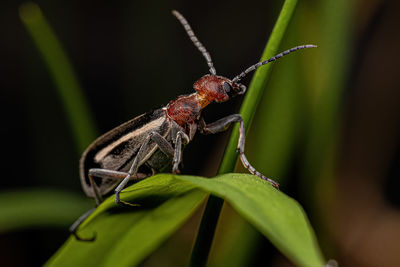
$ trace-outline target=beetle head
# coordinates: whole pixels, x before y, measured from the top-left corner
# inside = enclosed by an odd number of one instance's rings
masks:
[[[242,94],[246,91],[246,87],[238,83],[233,82],[229,79],[221,76],[211,75],[206,75],[194,83],[193,87],[198,94],[202,99],[206,99],[209,102],[215,101],[216,102],[224,102],[230,99],[229,98],[238,94]]]

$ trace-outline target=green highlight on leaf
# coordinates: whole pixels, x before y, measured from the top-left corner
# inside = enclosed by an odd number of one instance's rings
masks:
[[[297,202],[280,191],[275,189],[268,183],[253,175],[232,173],[218,176],[212,179],[189,176],[177,176],[177,178],[191,183],[206,191],[211,193],[226,200],[235,208],[237,212],[247,220],[263,234],[285,255],[294,263],[298,266],[312,267],[314,266],[319,267],[324,266],[324,261],[316,240],[315,235],[303,210]]]
[[[47,189],[29,189],[31,190],[9,191],[0,193],[0,232],[5,232],[18,230],[35,227],[67,227],[74,222],[72,218],[76,218],[91,207],[92,205],[86,197],[80,196],[63,191]]]
[[[75,138],[78,150],[83,151],[86,147],[97,135],[93,121],[81,88],[71,65],[61,45],[52,29],[44,17],[38,5],[32,2],[26,2],[20,6],[19,11],[20,18],[31,36],[36,46],[40,52],[54,81],[58,93],[62,102]]]
[[[190,183],[175,179],[173,175],[161,174],[149,178],[125,189],[121,195],[122,199],[141,206],[131,208],[116,206],[115,201],[115,196],[106,199],[96,210],[78,229],[78,234],[83,237],[91,237],[96,233],[96,240],[92,242],[86,242],[78,241],[72,236],[47,263],[48,266],[136,266],[146,258],[186,221],[191,214],[195,211],[204,200],[206,196],[205,192],[197,189]]]

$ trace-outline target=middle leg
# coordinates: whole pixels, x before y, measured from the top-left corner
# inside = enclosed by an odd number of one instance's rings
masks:
[[[121,203],[130,205],[129,204],[120,200],[120,193],[129,181],[133,175],[136,175],[139,167],[140,162],[144,159],[149,151],[150,151],[148,147],[151,140],[155,142],[155,143],[163,153],[170,157],[175,157],[176,153],[176,149],[174,150],[169,142],[162,136],[158,132],[152,131],[154,132],[150,132],[139,149],[139,150],[130,168],[125,177],[115,190],[116,198],[116,202],[117,204]],[[177,136],[180,136],[179,131]]]
[[[186,145],[190,141],[188,135],[182,131],[178,131],[175,138],[175,147],[173,159],[173,167],[172,171],[174,174],[178,174],[180,173],[179,168],[179,164],[181,163],[182,159],[182,139],[184,139]]]

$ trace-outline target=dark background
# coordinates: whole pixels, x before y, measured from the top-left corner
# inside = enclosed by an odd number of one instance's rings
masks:
[[[76,72],[100,134],[144,112],[164,105],[179,95],[192,92],[192,83],[209,71],[203,57],[193,46],[180,25],[170,12],[175,8],[186,17],[200,40],[211,54],[218,74],[231,77],[258,61],[277,17],[283,1],[113,1],[36,1],[61,42]],[[399,246],[400,232],[399,159],[399,111],[400,87],[398,66],[400,45],[398,3],[394,1],[351,1],[350,45],[347,59],[349,64],[338,110],[339,116],[333,176],[335,185],[334,200],[329,209],[322,208],[319,219],[311,213],[312,224],[326,222],[328,233],[315,226],[326,257],[338,259],[340,266],[396,266],[400,263]],[[1,1],[0,6],[0,96],[2,156],[0,187],[2,191],[38,187],[61,189],[81,194],[78,170],[78,161],[81,153],[75,144],[60,100],[46,66],[19,17],[18,8],[22,1]],[[0,266],[37,266],[43,264],[68,237],[67,228],[33,228],[0,233]],[[226,141],[227,133],[214,136],[199,136],[185,149],[183,173],[207,176],[215,175]],[[285,266],[289,264],[264,239],[255,251],[250,264],[273,262],[273,266]],[[241,98],[226,103],[208,107],[203,115],[210,122],[237,111]],[[285,181],[284,192],[295,197],[310,210],[298,189],[298,160],[295,156],[288,172],[293,179]],[[316,13],[321,1],[301,1],[296,12],[301,12],[303,6]],[[313,43],[313,39],[302,38],[296,43],[290,43],[279,50],[306,43]],[[301,22],[292,19],[292,24],[302,23],[307,37],[307,16],[303,15]],[[171,266],[182,264],[178,256],[171,256]],[[148,259],[147,266],[157,266],[157,260]],[[314,199],[320,207],[324,205],[324,200]],[[162,251],[152,257],[162,257]],[[314,57],[309,51],[306,57]],[[302,36],[302,30],[295,35]]]

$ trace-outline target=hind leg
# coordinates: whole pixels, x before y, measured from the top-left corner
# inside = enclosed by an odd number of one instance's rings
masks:
[[[82,223],[95,211],[97,207],[103,200],[102,196],[98,187],[94,180],[94,177],[105,179],[112,179],[121,180],[125,178],[127,174],[126,172],[122,172],[104,169],[93,168],[89,170],[88,176],[92,187],[94,192],[96,203],[96,207],[93,208],[87,211],[74,222],[69,229],[70,233],[75,236],[76,239],[80,241],[95,241],[95,235],[90,238],[83,238],[77,234],[77,230]],[[130,176],[131,180],[142,180],[149,176],[142,173],[137,173],[136,175]],[[133,206],[137,206],[138,205],[130,204]]]

